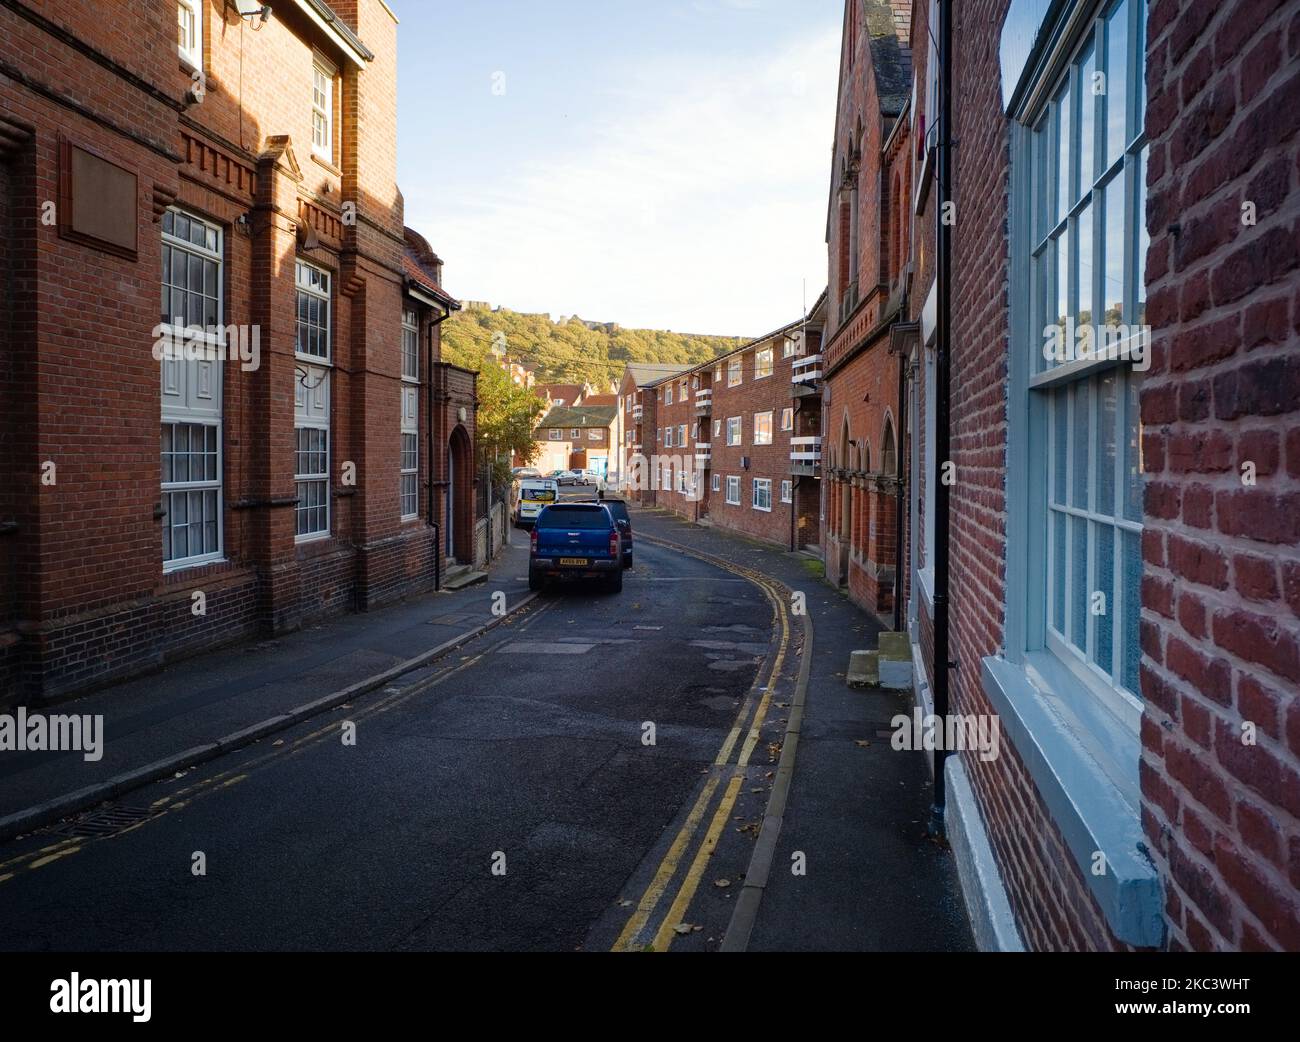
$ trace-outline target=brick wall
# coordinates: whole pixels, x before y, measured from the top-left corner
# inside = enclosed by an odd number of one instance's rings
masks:
[[[18,522],[0,541],[6,600],[0,603],[0,699],[19,693],[58,695],[203,647],[428,587],[435,538],[423,519],[403,524],[398,504],[402,205],[396,186],[396,23],[379,0],[359,0],[339,9],[376,56],[361,69],[295,7],[286,6],[256,32],[219,2],[204,3],[202,100],[186,99],[195,75],[176,55],[174,12],[169,5],[144,5],[128,19],[104,19],[99,4],[66,2],[0,8],[0,154],[6,185],[0,277],[38,259],[34,277],[6,296],[6,329],[30,347],[21,358],[0,339],[0,475],[0,522]],[[222,227],[223,323],[258,327],[262,365],[248,373],[227,362],[223,372],[223,563],[162,574],[160,527],[159,368],[150,351],[158,313],[162,213],[172,202]],[[322,543],[294,542],[295,255],[329,270],[332,280],[331,533]],[[136,175],[138,248],[134,259],[72,241],[35,219],[41,200],[58,200],[59,148],[67,139]],[[320,54],[337,66],[332,153],[316,157],[311,149],[311,62]],[[427,459],[428,407],[421,388],[421,488],[444,462]],[[207,617],[182,611],[197,588],[209,598]],[[38,482],[44,460],[57,464],[56,484]],[[320,244],[300,251],[298,236],[310,227]],[[356,466],[355,486],[342,480],[348,461]],[[358,221],[344,220],[344,201],[355,205]],[[433,337],[421,368],[437,359]]]
[[[1149,250],[1146,275],[1154,360],[1142,393],[1148,524],[1143,541],[1143,804],[1145,829],[1164,879],[1171,948],[1300,948],[1300,451],[1300,295],[1296,294],[1300,223],[1297,131],[1300,127],[1300,4],[1272,0],[1240,9],[1203,0],[1153,0],[1148,24]],[[1254,725],[1256,744],[1243,743],[1243,725]]]

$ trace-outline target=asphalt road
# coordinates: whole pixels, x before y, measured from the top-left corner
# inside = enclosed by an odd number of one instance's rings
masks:
[[[778,651],[777,613],[760,588],[708,564],[638,542],[636,567],[618,596],[578,589],[547,597],[452,657],[356,703],[124,798],[112,815],[81,820],[81,836],[50,830],[0,847],[0,948],[9,950],[404,949],[573,949],[643,946],[692,906],[677,890],[700,840],[693,829],[677,874],[660,900],[645,899],[706,790],[745,773],[714,764],[755,703],[753,688]],[[684,937],[683,946],[705,944],[725,929],[728,905],[703,881],[700,937]],[[752,841],[732,834],[729,859],[743,868]],[[753,785],[750,811],[762,811],[762,785]],[[632,931],[625,921],[648,904],[652,909]],[[346,724],[355,726],[355,744],[345,744]]]

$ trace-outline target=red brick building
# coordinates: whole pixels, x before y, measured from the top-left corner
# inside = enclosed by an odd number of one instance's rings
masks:
[[[0,277],[15,290],[0,297],[0,682],[5,697],[62,694],[199,649],[430,587],[440,530],[460,555],[464,509],[472,526],[474,376],[438,366],[438,321],[456,304],[440,289],[439,261],[420,237],[404,229],[396,172],[396,20],[381,0],[277,2],[268,19],[213,0],[162,0],[132,6],[129,19],[107,18],[99,5],[70,1],[0,7]]]
[[[617,446],[617,453],[611,455],[611,471],[615,476],[614,484],[635,501],[648,502],[648,471],[644,463],[637,465],[637,456],[652,454],[656,427],[656,400],[653,392],[645,392],[648,386],[664,378],[682,372],[684,366],[662,363],[630,363],[625,369],[619,384],[614,422],[611,428],[613,445]]]
[[[908,322],[895,336],[907,360],[906,438],[908,611],[918,702],[928,710],[935,695],[937,606],[947,593],[949,713],[967,720],[997,720],[1002,740],[995,756],[969,747],[946,757],[944,815],[977,938],[983,947],[1050,949],[1300,949],[1300,412],[1300,187],[1300,3],[1287,0],[1233,7],[1200,0],[975,0],[952,5],[953,186],[949,453],[942,454],[943,330],[935,276],[938,220],[938,52],[942,3],[916,0],[911,11],[912,68]],[[886,136],[866,179],[880,185],[891,166]],[[947,524],[936,501],[941,480],[951,501]],[[945,550],[950,570],[946,591],[935,565]]]
[[[821,498],[821,341],[826,299],[824,294],[808,316],[700,365],[642,386],[644,421],[642,450],[651,487],[641,498],[696,521],[705,521],[796,549],[819,546]]]
[[[907,255],[911,178],[909,2],[847,3],[836,122],[835,156],[828,212],[829,284],[824,363],[827,457],[825,553],[827,577],[870,612],[888,612],[894,608],[901,484],[898,464],[900,364],[898,329],[908,323],[909,259]]]

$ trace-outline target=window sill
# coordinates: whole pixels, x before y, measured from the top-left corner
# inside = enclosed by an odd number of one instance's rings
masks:
[[[341,177],[342,173],[341,169],[334,165],[331,159],[313,147],[310,154],[313,161],[337,177]]]
[[[916,572],[917,580],[928,615],[933,618],[934,596],[934,586],[935,582],[933,568],[927,567]]]
[[[1138,804],[1138,737],[1117,725],[1102,734],[1086,728],[1069,708],[1074,697],[1090,698],[1048,654],[1031,655],[1025,668],[994,656],[982,659],[981,684],[1006,734],[1026,768],[1115,937],[1137,947],[1158,947],[1164,939],[1163,900],[1159,878],[1147,855]],[[1093,874],[1094,860],[1097,853],[1104,855],[1105,874]]]

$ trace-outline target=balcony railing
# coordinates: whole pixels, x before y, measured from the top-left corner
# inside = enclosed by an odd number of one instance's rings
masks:
[[[791,450],[790,454],[791,466],[791,473],[800,476],[813,476],[820,470],[822,456],[822,436],[797,436],[790,439]]]
[[[694,398],[697,415],[705,414],[711,411],[712,398],[711,397],[711,388],[699,388],[694,393]]]
[[[644,411],[644,406],[639,404],[633,406],[633,416],[634,420],[639,421],[643,419]]]
[[[711,463],[711,443],[707,443],[701,444],[697,443],[695,450],[695,460],[698,465],[707,466]]]
[[[792,383],[801,384],[811,384],[821,379],[822,375],[822,357],[821,353],[815,355],[799,357],[793,361],[791,379]]]

